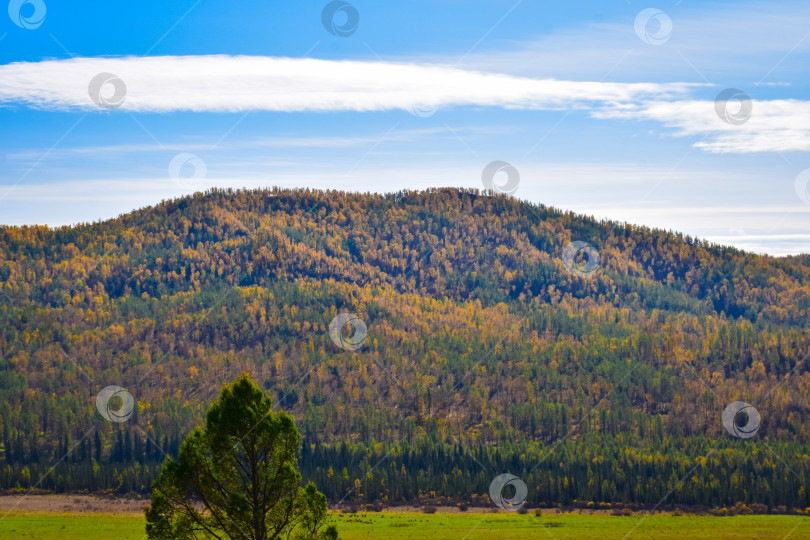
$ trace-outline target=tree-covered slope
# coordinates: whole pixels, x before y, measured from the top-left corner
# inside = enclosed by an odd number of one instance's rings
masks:
[[[444,189],[384,196],[310,191],[215,191],[164,203],[108,221],[68,228],[8,227],[0,229],[0,488],[39,486],[50,489],[144,489],[164,457],[196,423],[222,384],[247,370],[295,417],[304,436],[303,469],[330,498],[406,500],[428,493],[470,499],[485,492],[491,478],[506,471],[526,479],[534,502],[613,501],[655,503],[675,487],[671,501],[712,505],[742,501],[810,507],[805,487],[810,476],[810,363],[803,362],[810,349],[810,257],[761,257],[668,232],[606,222],[485,193]],[[725,406],[737,400],[753,403],[763,420],[755,437],[745,440],[729,435],[720,420]],[[96,409],[96,395],[109,384],[126,388],[137,401],[132,417],[120,423],[106,421]],[[340,313],[353,313],[366,324],[368,336],[356,351],[344,350],[330,339],[329,324]],[[589,243],[600,257],[592,273],[580,258],[565,259],[571,242]]]

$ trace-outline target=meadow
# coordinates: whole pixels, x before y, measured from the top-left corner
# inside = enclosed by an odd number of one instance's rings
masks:
[[[512,513],[446,513],[426,514],[415,512],[378,512],[380,513],[333,514],[332,519],[344,540],[443,538],[448,539],[557,539],[592,538],[609,539],[638,538],[663,540],[668,539],[789,539],[810,538],[810,518],[798,516],[766,515],[723,517],[661,514],[624,516],[570,513],[546,514],[538,518],[531,513],[524,515]],[[52,512],[48,513],[12,513],[0,521],[0,538],[11,540],[29,539],[104,540],[139,540],[145,538],[143,516],[138,514],[81,514]]]

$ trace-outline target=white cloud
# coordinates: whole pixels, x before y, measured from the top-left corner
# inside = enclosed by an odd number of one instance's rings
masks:
[[[601,119],[653,120],[675,130],[675,135],[700,137],[694,146],[713,153],[744,153],[810,150],[810,101],[790,100],[755,100],[753,115],[743,126],[724,123],[715,113],[714,102],[690,99],[690,93],[699,83],[611,83],[532,78],[465,70],[441,65],[359,61],[347,61],[215,55],[217,56],[92,58],[0,65],[0,106],[23,105],[46,110],[91,110],[97,107],[88,92],[89,81],[100,73],[113,73],[126,84],[126,96],[121,107],[125,111],[166,113],[176,111],[213,112],[270,111],[301,112],[410,110],[414,107],[473,106],[531,110],[582,109]],[[269,144],[296,146],[299,140],[274,140]],[[321,141],[325,146],[355,143],[351,141]],[[113,93],[112,84],[102,88]]]
[[[724,121],[716,114],[714,101],[657,101],[596,111],[592,114],[597,118],[653,120],[676,129],[676,135],[700,137],[704,140],[694,143],[695,147],[714,153],[740,153],[806,151],[810,150],[810,102],[795,100],[753,100],[751,115],[743,124],[735,125]],[[726,103],[730,113],[735,114],[740,106],[733,101]]]
[[[107,58],[81,58],[30,63],[16,63],[0,66],[0,105],[21,104],[36,108],[58,110],[97,108],[88,91],[89,83],[98,73],[112,73],[126,83],[126,96],[121,109],[136,112],[194,111],[199,112],[234,112],[254,110],[294,112],[301,111],[379,111],[399,108],[409,110],[415,106],[479,106],[524,109],[558,109],[581,103],[619,104],[654,98],[669,99],[687,94],[691,85],[686,83],[609,83],[538,79],[472,71],[440,65],[217,55]],[[109,84],[102,89],[112,95],[114,88]]]

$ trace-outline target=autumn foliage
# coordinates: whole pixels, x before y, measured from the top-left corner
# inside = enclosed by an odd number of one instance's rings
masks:
[[[486,193],[449,189],[381,195],[275,189],[256,191],[213,191],[163,203],[108,221],[67,228],[7,227],[0,230],[0,487],[142,491],[156,478],[165,454],[173,455],[226,381],[248,371],[295,420],[304,438],[301,469],[332,501],[413,500],[435,494],[468,499],[485,493],[492,477],[508,470],[526,480],[534,502],[613,501],[655,503],[677,485],[672,502],[725,506],[740,502],[807,507],[810,476],[810,364],[803,361],[810,352],[810,257],[762,257],[672,233],[593,219]],[[740,441],[727,434],[720,420],[724,406],[738,399],[756,405],[763,423],[754,439]],[[112,383],[128,389],[138,402],[134,415],[126,423],[107,423],[94,409],[98,390]],[[369,337],[358,352],[342,351],[329,339],[328,324],[344,310],[364,319]],[[565,271],[561,251],[573,240],[588,242],[600,252],[600,269],[587,279]],[[41,480],[52,464],[67,454],[57,468]]]

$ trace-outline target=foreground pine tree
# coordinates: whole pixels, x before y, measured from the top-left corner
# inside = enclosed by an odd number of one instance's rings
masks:
[[[272,402],[246,374],[230,384],[223,387],[219,398],[208,410],[204,427],[195,429],[182,443],[177,461],[167,457],[158,480],[153,484],[152,501],[146,512],[148,537],[154,539],[199,539],[204,538],[258,540],[281,538],[316,539],[332,540],[338,537],[335,527],[323,528],[327,512],[327,499],[311,482],[301,488],[301,475],[297,470],[296,453],[300,443],[300,435],[292,418],[287,413],[271,411]]]

